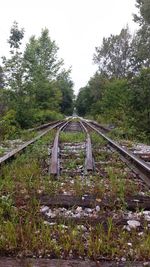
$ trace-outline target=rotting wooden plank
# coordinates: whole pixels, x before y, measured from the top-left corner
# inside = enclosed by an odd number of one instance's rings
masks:
[[[102,211],[107,209],[111,210],[114,204],[117,210],[117,206],[120,210],[120,203],[115,201],[115,199],[111,200],[112,199],[106,200],[102,200],[97,198],[93,196],[89,196],[84,198],[82,197],[66,195],[56,195],[52,196],[48,195],[37,195],[36,197],[39,202],[40,205],[44,206],[55,207],[53,206],[60,207],[69,208],[73,207],[77,207],[79,206],[83,208],[94,208],[98,205]],[[139,196],[131,198],[126,198],[124,204],[125,202],[126,208],[127,210],[136,211],[137,209],[146,210],[150,210],[150,197]],[[14,198],[15,204],[18,207],[25,206],[27,202],[29,199],[25,200],[22,198]]]
[[[43,195],[38,197],[41,205],[52,206],[62,207],[69,208],[75,206],[87,207],[92,208],[96,207],[96,205],[99,205],[101,209],[111,208],[112,204],[114,205],[113,200],[109,199],[109,201],[98,199],[100,198],[96,198],[96,196],[89,195],[85,197],[75,196],[65,195],[61,194],[59,195],[51,196],[47,195]],[[125,198],[126,208],[126,209],[131,210],[137,210],[137,208],[139,209],[150,210],[150,197],[142,196],[133,196],[135,197],[130,198],[132,197]],[[120,206],[118,202],[118,206],[120,209]],[[117,202],[116,204],[116,209],[117,207]]]
[[[83,197],[74,196],[66,195],[62,195],[50,196],[46,195],[44,196],[40,196],[40,203],[41,205],[54,206],[64,207],[68,208],[73,206],[90,207],[95,207],[96,199],[95,197],[91,196],[85,197],[83,200]]]

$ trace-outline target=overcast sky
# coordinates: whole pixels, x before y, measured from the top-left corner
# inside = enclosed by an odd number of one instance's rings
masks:
[[[7,55],[9,48],[6,42],[9,36],[10,29],[14,20],[18,22],[20,27],[24,27],[25,31],[25,36],[24,41],[28,42],[29,37],[34,34],[38,36],[43,28],[47,27],[49,30],[51,39],[56,41],[56,43],[60,49],[59,52],[59,56],[63,58],[67,67],[72,66],[72,79],[75,84],[74,88],[76,93],[78,92],[79,88],[85,86],[90,78],[97,69],[97,66],[92,63],[93,55],[95,51],[95,47],[101,45],[103,37],[107,37],[111,34],[118,34],[122,28],[128,24],[133,32],[137,26],[132,20],[133,19],[132,14],[136,12],[135,4],[136,0],[42,0],[2,0],[0,7],[1,14],[0,17],[0,56]]]

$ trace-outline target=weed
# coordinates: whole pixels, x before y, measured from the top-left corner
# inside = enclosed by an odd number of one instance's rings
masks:
[[[5,151],[5,149],[1,147],[0,148],[0,157],[2,157],[4,155]]]
[[[75,143],[80,142],[84,142],[86,138],[85,133],[81,132],[76,133],[66,132],[61,132],[60,135],[60,141],[65,143],[66,141],[67,143],[70,142]]]

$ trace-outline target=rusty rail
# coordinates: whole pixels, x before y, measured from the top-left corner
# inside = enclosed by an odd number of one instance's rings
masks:
[[[99,134],[106,140],[107,140],[110,145],[116,150],[131,164],[137,169],[140,174],[141,177],[148,186],[150,186],[150,166],[147,164],[142,160],[141,160],[133,154],[126,149],[120,146],[119,144],[112,140],[104,134],[94,126],[90,123],[84,120],[83,121],[85,125],[87,125]]]
[[[91,139],[87,129],[81,121],[80,122],[80,123],[85,132],[87,136],[86,143],[86,154],[85,167],[87,171],[92,171],[94,170],[93,157],[92,152],[92,148]]]
[[[56,176],[59,174],[59,160],[58,156],[59,152],[59,135],[62,129],[66,127],[66,126],[69,122],[69,121],[65,123],[64,123],[58,130],[55,137],[52,150],[51,159],[49,171],[49,174]]]
[[[34,128],[31,128],[27,130],[28,132],[35,131],[39,131],[51,126],[52,126],[60,122],[63,122],[59,120],[55,121],[54,121],[44,124],[43,124]]]
[[[8,153],[4,156],[0,158],[0,165],[1,165],[8,161],[14,157],[20,152],[27,148],[30,145],[34,143],[38,140],[43,136],[53,129],[61,125],[63,123],[61,122],[57,123],[54,125],[47,128],[49,129],[47,129],[37,136],[29,141],[26,142],[22,145]]]

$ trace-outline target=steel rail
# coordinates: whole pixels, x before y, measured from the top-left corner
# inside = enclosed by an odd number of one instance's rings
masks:
[[[13,149],[13,150],[2,157],[0,159],[0,165],[1,165],[6,162],[13,158],[14,156],[25,149],[30,145],[34,143],[50,131],[55,128],[61,125],[63,123],[61,122],[57,123],[54,125],[47,128],[49,129],[47,129],[37,136],[29,141],[26,142],[22,145],[18,147],[20,148]]]
[[[52,126],[56,124],[56,123],[63,122],[59,120],[56,121],[52,121],[48,123],[44,124],[43,124],[34,128],[31,128],[27,130],[28,132],[33,131],[37,131],[42,130],[50,126]]]
[[[62,129],[66,127],[66,125],[70,122],[68,121],[62,125],[58,130],[55,137],[52,150],[51,159],[50,163],[49,174],[56,176],[59,174],[59,165],[58,161],[59,145],[59,135]]]
[[[88,122],[96,126],[101,129],[105,132],[107,133],[111,131],[110,130],[109,128],[99,124],[100,123],[98,123],[94,121],[90,121]]]
[[[99,134],[106,140],[107,140],[110,145],[122,155],[136,167],[144,176],[143,180],[150,186],[150,166],[147,164],[142,160],[141,160],[126,149],[119,145],[119,144],[112,140],[95,127],[89,123],[87,121],[83,120],[84,124],[88,125],[91,128]]]
[[[85,167],[87,171],[93,171],[94,169],[93,159],[92,150],[92,146],[91,141],[90,134],[89,134],[87,129],[82,122],[81,120],[80,123],[82,127],[85,132],[87,137],[86,140],[86,156],[85,163]]]

